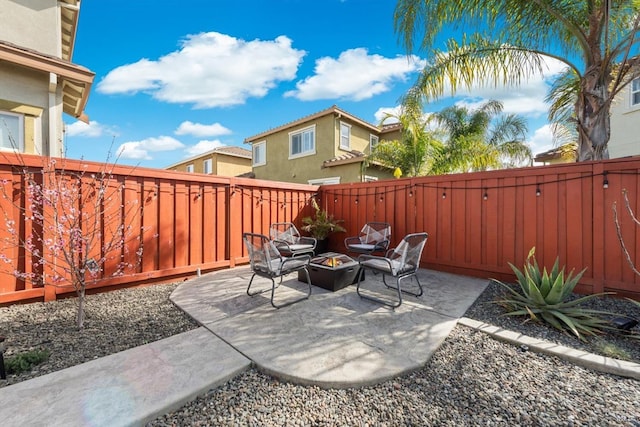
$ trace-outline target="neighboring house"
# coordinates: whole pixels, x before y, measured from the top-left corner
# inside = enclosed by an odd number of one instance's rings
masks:
[[[536,154],[534,158],[534,163],[541,163],[545,165],[576,162],[577,156],[577,143],[568,143],[544,152]]]
[[[89,118],[83,113],[94,78],[94,72],[71,62],[80,7],[80,0],[0,0],[0,150],[60,157],[64,155],[62,114],[66,113],[87,123]]]
[[[610,140],[608,145],[610,158],[618,158],[622,157],[640,155],[640,78],[636,78],[633,82],[626,87],[615,100],[611,107],[611,133]]]
[[[255,178],[260,179],[310,184],[323,184],[374,181],[380,179],[393,178],[393,170],[377,165],[366,165],[366,156],[374,145],[386,136],[385,128],[381,129],[340,109],[335,106],[245,139],[245,143],[252,144],[253,160],[253,171]],[[392,133],[396,127],[388,127]]]
[[[195,173],[213,174],[223,176],[236,176],[250,174],[252,169],[251,151],[244,148],[232,146],[223,146],[190,158],[166,167],[165,169]]]

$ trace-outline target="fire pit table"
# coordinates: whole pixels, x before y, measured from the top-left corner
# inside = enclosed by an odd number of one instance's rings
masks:
[[[312,285],[321,287],[331,291],[336,291],[357,282],[360,269],[358,262],[347,255],[332,252],[323,253],[311,259],[308,269],[310,278]],[[306,283],[306,277],[303,271],[298,271],[298,280]]]

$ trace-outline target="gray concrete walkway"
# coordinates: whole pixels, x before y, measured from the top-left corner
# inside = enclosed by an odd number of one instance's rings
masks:
[[[394,310],[360,298],[352,285],[334,293],[315,287],[310,299],[279,310],[270,306],[268,293],[250,298],[245,292],[251,273],[248,266],[209,274],[187,281],[176,289],[170,299],[201,324],[201,328],[37,378],[0,389],[0,418],[3,426],[119,426],[140,425],[176,408],[208,390],[218,386],[254,364],[260,369],[284,380],[327,387],[351,387],[377,383],[423,366],[446,337],[458,320],[486,286],[487,281],[425,270],[418,271],[426,293],[420,298],[407,296],[402,306]],[[296,297],[305,285],[291,275],[277,291],[277,298]],[[367,275],[367,282],[384,292],[379,276]]]

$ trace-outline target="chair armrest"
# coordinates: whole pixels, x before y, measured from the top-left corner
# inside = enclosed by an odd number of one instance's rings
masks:
[[[375,246],[376,247],[376,251],[385,251],[388,247],[390,243],[390,241],[388,240],[383,240],[381,241],[376,243]]]

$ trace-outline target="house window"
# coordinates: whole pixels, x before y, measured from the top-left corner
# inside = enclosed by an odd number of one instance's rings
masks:
[[[346,150],[350,150],[350,144],[351,126],[345,123],[341,122],[340,125],[340,148]]]
[[[0,149],[5,150],[9,150],[22,152],[24,147],[23,135],[24,123],[24,119],[22,115],[18,114],[0,111]]]
[[[213,172],[213,160],[211,159],[205,159],[203,162],[203,173],[208,174],[212,174]]]
[[[378,181],[378,177],[373,176],[365,175],[363,181],[366,182],[373,182]]]
[[[370,151],[373,151],[378,144],[379,142],[379,137],[375,135],[371,134],[370,135]]]
[[[266,141],[253,144],[252,149],[252,157],[253,161],[252,165],[257,166],[266,165]]]
[[[192,164],[188,164],[186,167],[186,171],[190,173],[193,173],[194,171],[194,165]]]
[[[337,177],[331,177],[315,179],[308,180],[308,184],[313,185],[322,185],[339,184],[341,179],[338,175]]]
[[[290,150],[289,158],[298,157],[315,153],[315,125],[289,134]]]
[[[640,105],[640,78],[637,78],[632,81],[631,90],[631,105],[633,106]]]

